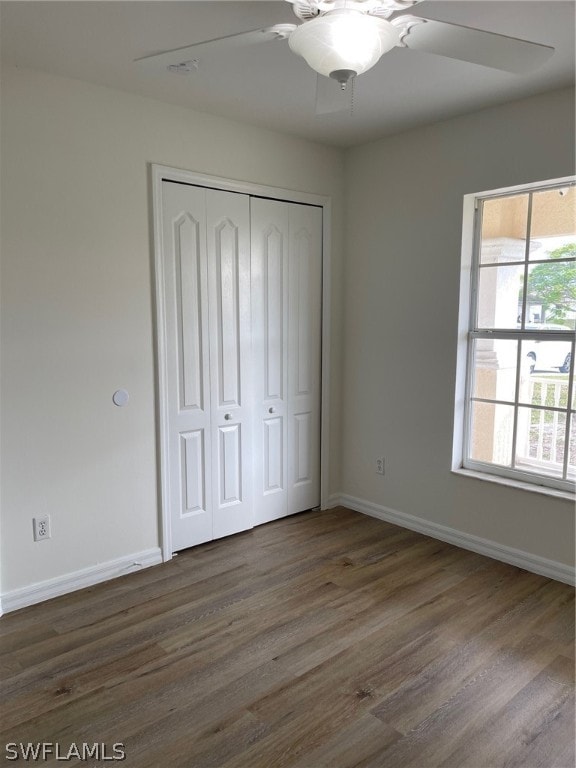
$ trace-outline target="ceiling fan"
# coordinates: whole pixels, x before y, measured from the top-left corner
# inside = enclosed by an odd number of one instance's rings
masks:
[[[406,14],[406,10],[422,0],[288,0],[301,24],[280,24],[221,37],[146,56],[136,60],[139,64],[177,72],[189,72],[195,70],[202,54],[270,41],[287,40],[291,50],[305,59],[309,66],[318,73],[319,97],[317,101],[317,112],[334,112],[348,109],[351,103],[351,90],[346,87],[354,78],[372,68],[384,54],[396,47],[432,53],[514,73],[524,73],[539,67],[555,52],[552,47],[482,30]],[[332,94],[329,87],[330,78],[337,90]]]

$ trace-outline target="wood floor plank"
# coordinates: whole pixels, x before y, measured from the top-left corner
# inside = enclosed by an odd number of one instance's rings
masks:
[[[372,768],[574,768],[574,592],[573,588],[342,508],[301,514],[180,553],[173,561],[0,618],[1,741],[77,743],[125,743],[127,768]]]
[[[140,764],[154,768],[163,762],[159,758],[169,744],[175,760],[183,759],[185,765],[187,759],[192,765],[199,764],[193,748],[183,749],[183,739],[189,744],[193,742],[206,753],[206,740],[212,740],[212,734],[219,735],[223,729],[223,724],[237,717],[249,714],[251,722],[262,722],[259,718],[246,710],[246,706],[262,695],[287,681],[291,676],[271,661],[257,667],[226,685],[220,687],[215,680],[215,690],[205,695],[200,692],[198,697],[190,697],[179,706],[175,706],[162,718],[155,720],[152,727],[143,728],[136,718],[132,732],[124,732],[131,754],[140,768]],[[258,730],[258,737],[262,738],[269,730],[265,723],[263,728]],[[156,737],[156,733],[161,733],[161,740]]]
[[[166,655],[163,649],[156,645],[150,645],[132,649],[121,657],[117,657],[105,664],[101,664],[81,674],[70,674],[66,671],[46,682],[40,691],[35,687],[19,696],[8,698],[0,709],[0,722],[4,729],[59,707],[61,698],[73,701],[101,688],[111,681],[116,681],[153,660],[163,659]]]
[[[378,754],[399,738],[400,734],[369,713],[366,713],[355,719],[316,749],[311,751],[294,764],[293,768],[332,768],[336,766],[354,766],[354,768],[362,768]]]
[[[574,738],[571,745],[556,735],[572,730],[574,736],[574,662],[560,656],[553,659],[548,665],[501,708],[493,713],[483,728],[477,731],[473,737],[457,742],[456,747],[443,764],[441,768],[450,768],[456,764],[460,768],[476,768],[480,756],[488,766],[501,761],[508,767],[525,768],[532,765],[546,765],[552,768],[569,768],[575,764]],[[514,740],[509,737],[512,732],[520,737]]]
[[[45,640],[56,637],[58,634],[54,627],[42,623],[23,629],[18,629],[10,633],[3,635],[0,640],[0,660],[9,653],[12,656],[23,649],[27,648]]]
[[[444,701],[466,686],[471,680],[475,680],[480,671],[497,662],[504,650],[518,638],[519,619],[522,614],[525,619],[525,627],[527,632],[543,610],[542,602],[533,594],[531,598],[500,614],[497,619],[474,633],[470,638],[459,643],[450,654],[442,655],[418,674],[406,678],[401,686],[372,712],[404,734],[442,705]],[[561,647],[549,641],[542,646],[551,648],[551,653],[557,654]],[[463,621],[470,618],[464,614]],[[531,606],[535,612],[530,614]],[[459,622],[454,623],[455,630]]]
[[[303,699],[305,706],[299,706],[295,716],[277,723],[272,727],[269,723],[270,733],[244,752],[236,755],[223,764],[226,768],[245,768],[250,765],[270,766],[276,768],[290,766],[302,759],[304,755],[314,751],[336,736],[352,720],[358,719],[366,712],[369,705],[364,698],[354,695],[347,695],[333,691],[330,696],[326,696],[321,699]],[[259,716],[267,722],[262,712]]]
[[[549,601],[547,609],[535,627],[535,631],[547,638],[572,645],[575,639],[575,623],[576,615],[574,594],[567,594],[565,590],[558,590],[557,595]]]
[[[85,610],[84,622],[79,626],[74,625],[68,631],[62,630],[38,641],[16,649],[13,653],[24,669],[30,666],[37,667],[42,663],[54,660],[56,652],[59,657],[70,651],[86,650],[86,646],[103,640],[111,643],[128,633],[132,642],[136,640],[136,635],[141,634],[161,621],[164,629],[168,630],[172,626],[180,626],[193,618],[199,618],[209,613],[214,613],[222,605],[246,595],[246,589],[239,591],[238,586],[240,575],[236,569],[212,579],[210,584],[201,584],[196,591],[190,587],[180,588],[176,584],[173,591],[148,599],[143,596],[129,608],[123,607],[113,610],[109,605],[105,616],[98,618],[100,612],[98,607],[94,613],[89,609]],[[135,626],[140,628],[139,632],[132,631]],[[4,643],[4,637],[0,641],[0,648]]]
[[[457,692],[448,696],[440,689],[437,696],[437,707],[378,757],[387,764],[400,765],[404,768],[420,768],[423,764],[437,766],[445,762],[453,743],[469,739],[483,727],[493,711],[502,708],[555,658],[555,649],[550,647],[550,643],[536,636],[521,639],[512,647],[504,649],[459,688]],[[382,763],[375,762],[368,768],[374,768]]]
[[[455,612],[455,605],[451,600],[439,598],[435,600],[425,600],[417,607],[399,617],[395,614],[375,613],[371,608],[335,629],[315,636],[308,641],[300,644],[283,655],[278,656],[278,662],[300,677],[310,674],[326,674],[334,681],[348,677],[359,663],[365,678],[373,655],[377,660],[391,658],[398,651],[409,647],[411,643],[428,634],[439,622],[450,617]],[[450,644],[444,641],[445,648]]]

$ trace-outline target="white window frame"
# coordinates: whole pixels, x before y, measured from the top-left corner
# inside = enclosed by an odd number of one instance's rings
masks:
[[[572,500],[576,499],[574,483],[549,476],[477,461],[469,458],[471,400],[472,370],[472,343],[473,338],[525,339],[529,333],[531,339],[536,334],[548,340],[566,340],[567,332],[513,330],[509,329],[477,331],[475,327],[478,291],[480,241],[481,241],[480,201],[526,193],[565,187],[576,183],[576,176],[562,178],[465,195],[463,203],[462,255],[461,268],[455,401],[452,471],[461,474]],[[574,383],[576,377],[575,334],[569,334],[572,345],[572,375],[569,379],[568,403],[572,402]],[[568,445],[565,449],[565,469],[567,465]],[[571,414],[568,409],[567,416],[569,430]],[[519,395],[516,388],[516,401]]]

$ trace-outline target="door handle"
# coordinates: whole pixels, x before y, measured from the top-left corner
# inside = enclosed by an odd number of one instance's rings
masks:
[[[231,420],[232,418],[232,414],[230,413],[226,413],[224,416],[225,420]]]
[[[270,407],[269,409],[269,413],[272,414],[273,414],[277,411],[276,410],[274,407]]]

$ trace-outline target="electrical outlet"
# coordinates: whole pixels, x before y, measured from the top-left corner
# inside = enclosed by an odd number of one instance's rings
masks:
[[[380,457],[376,459],[376,473],[382,475],[386,474],[385,473],[385,462],[384,457]]]
[[[50,515],[45,516],[32,519],[33,521],[34,541],[40,541],[51,538],[50,523]]]

